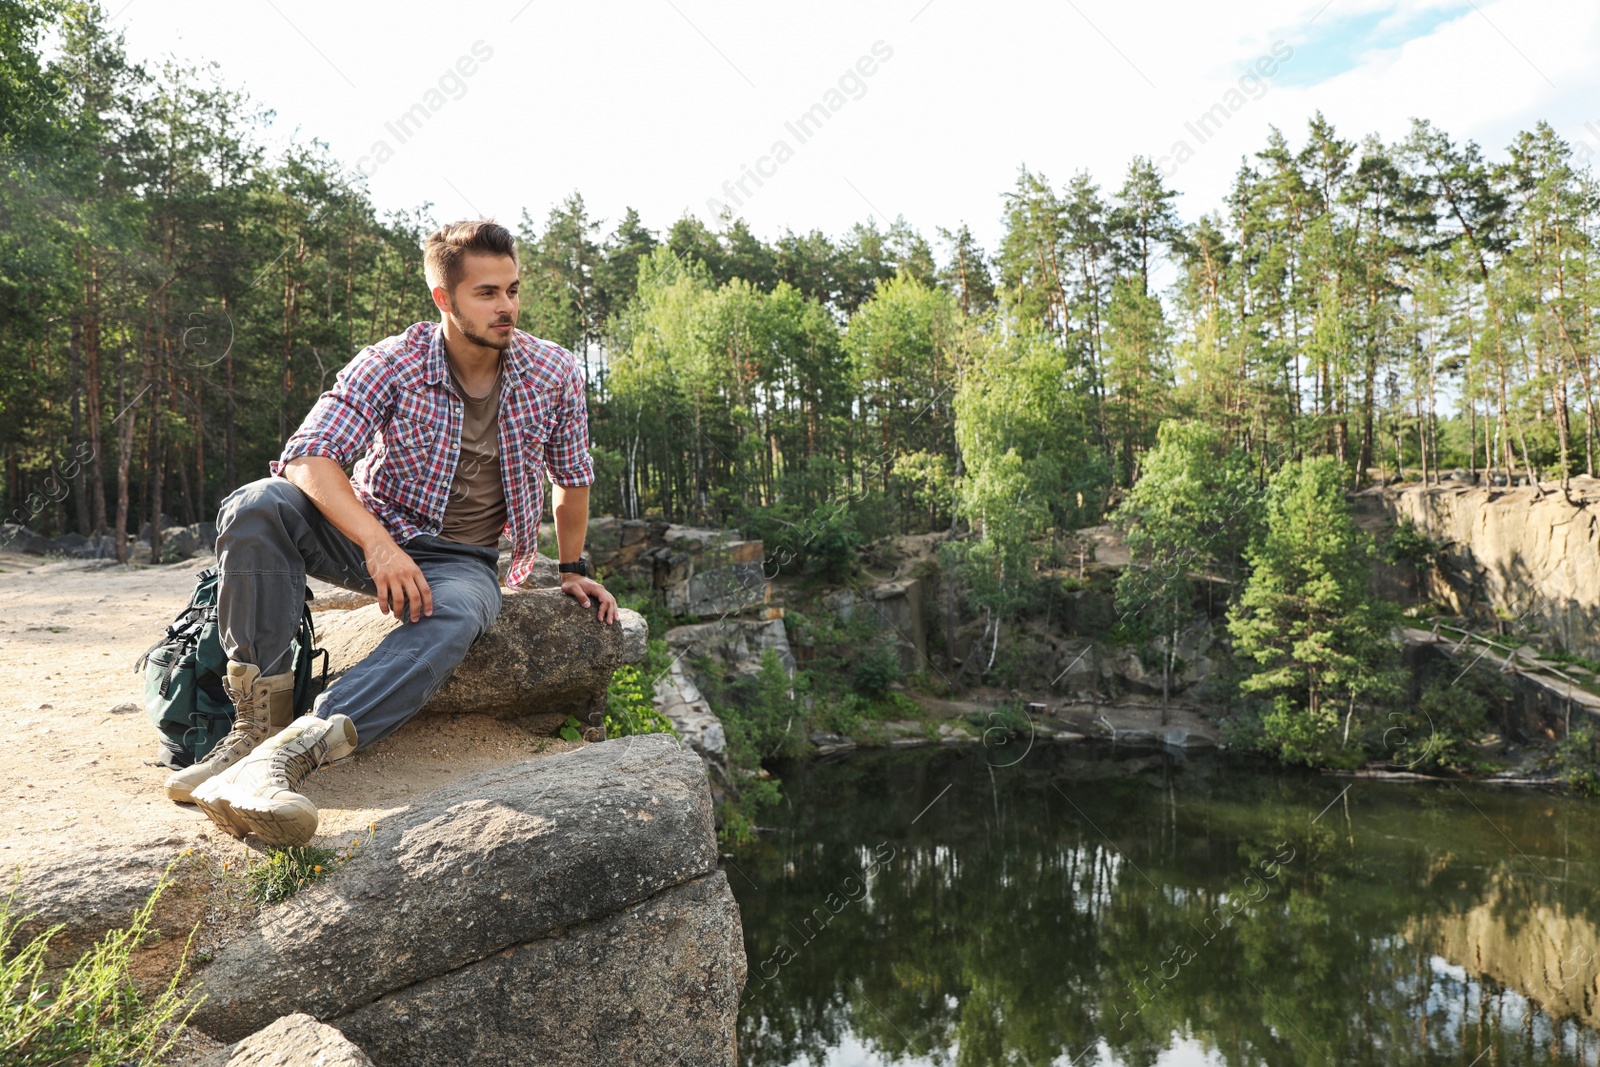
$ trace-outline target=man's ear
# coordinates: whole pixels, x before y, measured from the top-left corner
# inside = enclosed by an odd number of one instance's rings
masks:
[[[448,291],[442,286],[436,286],[431,289],[431,294],[436,307],[441,313],[453,313],[453,308]]]

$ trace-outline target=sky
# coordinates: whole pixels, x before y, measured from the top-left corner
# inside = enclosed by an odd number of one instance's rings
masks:
[[[575,189],[609,229],[630,205],[659,233],[687,211],[710,223],[726,207],[766,238],[818,228],[833,236],[874,215],[884,227],[900,215],[929,238],[964,221],[991,251],[1001,235],[1002,197],[1024,165],[1062,187],[1079,170],[1114,192],[1134,155],[1150,156],[1167,176],[1186,220],[1219,208],[1237,170],[1277,125],[1296,147],[1319,109],[1346,139],[1403,137],[1413,116],[1428,118],[1456,139],[1477,141],[1496,159],[1518,131],[1545,120],[1585,158],[1600,157],[1600,8],[1593,0],[1239,0],[1232,2],[869,0],[791,4],[678,0],[573,3],[503,0],[474,4],[308,0],[106,0],[131,56],[150,65],[216,63],[220,77],[275,113],[269,138],[278,143],[319,140],[364,178],[380,210],[428,209],[435,220],[488,215],[512,225],[527,211],[536,222]]]

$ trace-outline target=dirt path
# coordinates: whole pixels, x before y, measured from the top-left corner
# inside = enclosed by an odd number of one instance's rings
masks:
[[[0,699],[0,869],[76,849],[100,850],[117,842],[170,842],[174,849],[208,844],[226,851],[240,848],[192,806],[173,804],[161,793],[166,771],[151,765],[156,735],[142,708],[141,681],[132,664],[187,601],[195,573],[215,561],[208,556],[169,566],[122,566],[0,553],[0,660],[6,676]],[[561,751],[574,745],[536,738],[515,725],[485,717],[465,716],[412,723],[344,764],[320,771],[307,782],[307,793],[324,812],[319,843],[342,845],[376,819],[458,778],[540,753]]]

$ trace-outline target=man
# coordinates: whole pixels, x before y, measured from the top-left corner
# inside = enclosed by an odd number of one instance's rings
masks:
[[[593,598],[606,625],[617,620],[616,599],[588,574],[582,555],[592,471],[582,371],[566,350],[517,330],[518,266],[513,236],[502,226],[478,219],[445,226],[426,239],[423,266],[442,321],[420,323],[359,353],[318,400],[264,479],[245,485],[224,499],[218,519],[218,625],[228,664],[224,686],[238,713],[233,729],[203,761],[172,775],[165,784],[169,798],[197,803],[216,824],[240,836],[254,832],[271,845],[303,845],[317,830],[317,808],[296,790],[307,773],[385,737],[420,709],[496,617],[501,605],[497,545],[506,529],[514,552],[505,584],[518,587],[531,573],[542,506],[541,476],[548,468],[560,559],[561,588],[587,607]],[[377,596],[380,610],[401,622],[372,652],[319,696],[312,712],[293,721],[292,648],[307,574]],[[350,478],[343,471],[364,451]]]

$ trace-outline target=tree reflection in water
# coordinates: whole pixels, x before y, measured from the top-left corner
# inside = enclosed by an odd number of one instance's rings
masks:
[[[785,768],[786,809],[768,818],[775,829],[726,864],[742,911],[750,973],[740,1025],[741,1061],[750,1064],[1226,1064],[1230,1065],[1593,1064],[1600,1062],[1599,807],[1577,799],[1430,783],[1351,782],[1221,757],[1188,761],[1080,746],[1036,749],[1022,763],[996,771],[980,749],[858,753],[838,762]]]

